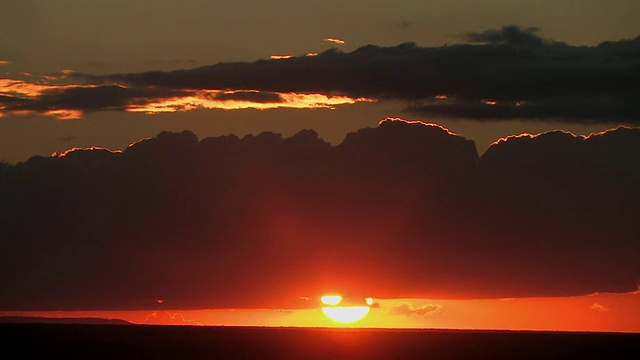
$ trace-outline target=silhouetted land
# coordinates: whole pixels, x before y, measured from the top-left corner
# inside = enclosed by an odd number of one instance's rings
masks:
[[[590,358],[609,359],[634,358],[640,348],[640,334],[601,333],[537,332],[428,330],[336,329],[288,328],[208,327],[176,326],[53,324],[0,324],[0,347],[3,359],[28,359],[40,357],[56,358],[179,359],[201,358],[206,359],[235,358],[254,359],[361,359],[586,359]]]
[[[40,317],[18,316],[0,316],[0,323],[11,323],[34,324],[77,324],[108,325],[123,325],[132,324],[124,320],[118,319],[90,318],[92,317],[80,318],[52,318]]]

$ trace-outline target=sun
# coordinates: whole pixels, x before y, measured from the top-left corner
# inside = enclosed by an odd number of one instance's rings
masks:
[[[322,312],[329,318],[334,321],[341,323],[351,323],[356,322],[364,318],[370,312],[370,306],[373,302],[372,298],[366,298],[363,302],[364,305],[357,304],[359,305],[344,304],[346,303],[340,295],[326,295],[321,297],[321,301],[325,306],[322,307]]]

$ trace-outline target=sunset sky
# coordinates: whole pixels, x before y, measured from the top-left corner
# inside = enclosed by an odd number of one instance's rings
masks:
[[[370,312],[357,326],[624,331],[640,332],[640,222],[640,52],[640,2],[633,0],[573,0],[289,1],[140,0],[136,1],[23,0],[2,2],[0,29],[0,286],[0,315],[87,316],[116,317],[138,323],[294,326],[335,326],[320,310],[319,296],[331,293],[375,300]]]

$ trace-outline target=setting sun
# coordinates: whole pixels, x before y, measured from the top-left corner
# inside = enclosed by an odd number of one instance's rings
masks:
[[[325,306],[322,307],[322,312],[329,318],[334,321],[341,323],[352,323],[362,319],[370,312],[370,306],[373,302],[373,298],[366,298],[364,301],[367,306],[361,305],[346,305],[336,306],[343,302],[342,296],[338,295],[326,295],[321,297],[321,301]]]
[[[324,314],[332,320],[337,322],[344,323],[350,323],[358,321],[362,319],[369,313],[370,309],[368,306],[339,306],[337,307],[323,307],[322,310]]]
[[[326,305],[330,305],[334,306],[338,304],[342,301],[342,297],[339,295],[326,295],[321,297],[321,302]]]

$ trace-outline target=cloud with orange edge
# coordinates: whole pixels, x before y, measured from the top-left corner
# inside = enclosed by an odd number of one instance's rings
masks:
[[[339,39],[341,38],[332,37],[328,37],[324,39],[325,42],[329,42],[337,44],[342,45],[346,43],[345,40]]]

